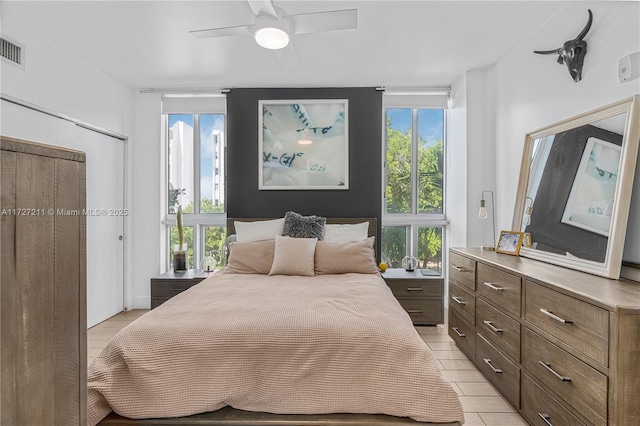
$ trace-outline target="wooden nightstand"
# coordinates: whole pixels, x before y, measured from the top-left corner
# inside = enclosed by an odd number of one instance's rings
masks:
[[[442,324],[444,320],[443,311],[444,280],[442,276],[425,276],[418,269],[411,272],[401,269],[388,269],[382,275],[385,281],[390,288],[397,299],[405,310],[409,313],[414,325],[431,325]]]
[[[213,272],[207,272],[197,269],[190,269],[182,273],[176,273],[169,271],[151,279],[151,309],[153,309],[181,292],[206,279]]]

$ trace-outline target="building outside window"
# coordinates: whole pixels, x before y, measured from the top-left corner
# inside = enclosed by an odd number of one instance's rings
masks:
[[[389,267],[399,268],[404,257],[408,255],[415,256],[418,260],[418,268],[428,268],[442,273],[445,229],[447,222],[444,214],[445,208],[445,175],[444,170],[446,146],[445,133],[445,108],[441,107],[417,108],[409,106],[389,107],[394,101],[385,96],[385,120],[386,124],[384,157],[385,173],[381,243],[382,247],[382,259],[388,263]],[[409,104],[404,98],[403,104]]]
[[[221,109],[218,101],[211,109],[222,111],[211,113],[163,113],[166,139],[166,180],[164,184],[166,199],[165,223],[166,229],[166,247],[167,271],[172,268],[173,247],[178,244],[178,237],[176,217],[178,206],[182,207],[184,240],[188,247],[188,268],[199,269],[204,257],[213,256],[220,265],[224,264],[226,257],[224,243],[226,236],[225,186],[226,178],[225,168],[226,150],[224,102]],[[170,98],[166,110],[163,102],[163,111],[172,109],[173,104]],[[202,108],[198,102],[194,102],[197,110]],[[186,110],[184,103],[178,103],[179,107]]]

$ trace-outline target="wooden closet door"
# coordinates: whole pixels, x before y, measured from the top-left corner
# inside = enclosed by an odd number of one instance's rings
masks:
[[[0,284],[1,282],[0,297],[2,304],[0,311],[1,359],[2,370],[1,391],[1,403],[0,424],[17,424],[17,411],[15,382],[16,370],[16,353],[17,341],[16,318],[16,279],[14,242],[15,242],[15,216],[9,213],[15,209],[16,162],[17,154],[13,152],[0,151],[0,179],[1,184],[0,199],[0,209],[3,213],[0,217],[1,229],[0,233],[1,239],[0,245],[1,255]]]

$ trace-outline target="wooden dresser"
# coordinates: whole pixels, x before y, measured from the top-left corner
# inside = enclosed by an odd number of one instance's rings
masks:
[[[87,425],[86,389],[87,360],[85,215],[85,153],[1,137],[1,257],[1,354],[2,368],[0,425]]]
[[[450,249],[449,268],[449,335],[522,415],[533,425],[640,425],[640,283],[622,280],[611,280],[529,259],[476,249]]]

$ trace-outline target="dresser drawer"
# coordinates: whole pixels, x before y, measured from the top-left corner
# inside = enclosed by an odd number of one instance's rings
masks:
[[[475,295],[461,286],[457,285],[450,281],[449,284],[449,308],[457,311],[462,317],[473,325],[475,325],[475,320],[476,300]]]
[[[483,335],[487,340],[513,358],[516,362],[520,362],[520,346],[521,332],[520,323],[485,302],[481,299],[477,299],[476,312],[476,325],[478,333]]]
[[[415,325],[428,325],[443,324],[443,317],[442,299],[397,299],[401,305],[407,312]]]
[[[603,365],[608,367],[609,315],[608,311],[531,282],[527,280],[526,289],[525,316],[526,320],[575,349]]]
[[[449,335],[456,343],[471,359],[475,359],[475,335],[476,337],[475,327],[470,324],[461,317],[455,310],[449,310],[449,329],[448,331]]]
[[[525,418],[534,426],[585,426],[585,424],[579,420],[555,399],[531,379],[527,374],[522,374],[522,412]]]
[[[385,280],[396,298],[429,297],[443,297],[443,280],[416,280],[404,279],[400,280],[386,279]]]
[[[494,384],[503,394],[506,398],[510,400],[516,407],[520,408],[520,371],[519,367],[506,358],[502,353],[488,342],[482,335],[478,334],[476,338],[476,362],[481,370]]]
[[[605,425],[607,416],[607,377],[603,375],[589,366],[532,331],[525,330],[523,366],[531,372],[543,383],[580,413],[596,425]]]
[[[450,252],[449,261],[449,278],[475,291],[476,262],[470,259],[452,252]]]
[[[519,317],[521,314],[521,278],[517,276],[507,273],[493,267],[482,264],[478,264],[478,268],[477,293],[492,301],[497,305]]]

